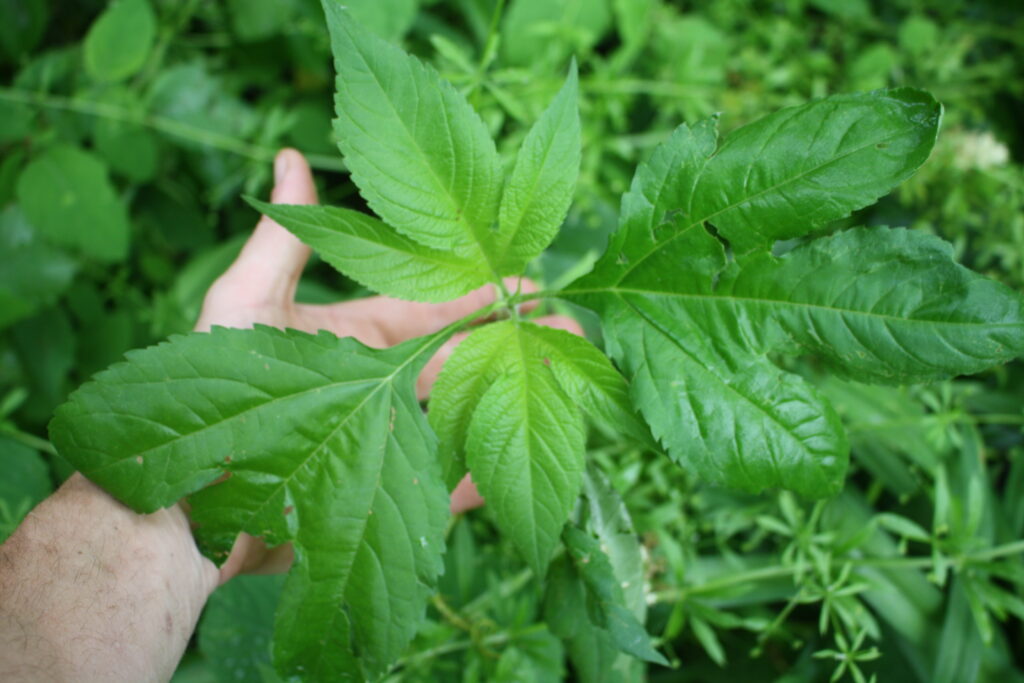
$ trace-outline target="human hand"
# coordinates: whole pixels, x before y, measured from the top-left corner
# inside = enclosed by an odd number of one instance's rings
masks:
[[[214,325],[245,328],[259,323],[281,328],[292,328],[312,333],[325,329],[341,337],[350,336],[372,347],[389,347],[411,338],[433,333],[495,301],[494,286],[488,285],[451,302],[436,304],[413,303],[381,296],[327,305],[300,304],[295,301],[296,288],[311,250],[284,228],[263,216],[232,266],[210,287],[195,329],[206,332]],[[221,570],[221,582],[241,573],[268,573],[288,570],[293,556],[290,544],[269,549],[258,539],[242,534]],[[279,153],[274,164],[275,185],[270,198],[274,204],[316,204],[317,196],[310,169],[304,157],[295,150],[286,149]],[[428,363],[418,379],[417,392],[421,399],[426,398],[445,360],[467,333],[460,333],[447,342]],[[451,500],[452,513],[457,513],[479,506],[483,501],[468,476],[456,487]],[[563,315],[538,318],[538,323],[581,334],[579,324]],[[511,289],[534,290],[533,283],[511,279],[505,285]],[[525,304],[526,311],[537,304]]]

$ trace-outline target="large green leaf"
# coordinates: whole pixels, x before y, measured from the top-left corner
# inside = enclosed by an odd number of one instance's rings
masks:
[[[270,204],[249,199],[251,205],[289,230],[315,250],[329,263],[347,276],[380,293],[412,301],[441,302],[456,298],[488,282],[488,272],[478,263],[458,256],[453,253],[420,245],[372,216],[351,210],[326,206],[298,206]]]
[[[858,230],[810,242],[777,258],[767,251],[775,239],[797,237],[875,199],[924,161],[933,139],[940,109],[929,97],[914,90],[834,97],[780,112],[735,132],[717,151],[714,122],[681,127],[637,171],[631,189],[623,198],[620,227],[594,271],[570,286],[568,296],[601,312],[610,350],[630,380],[632,397],[672,456],[707,479],[750,490],[781,486],[812,496],[828,495],[840,487],[848,456],[846,439],[834,410],[801,378],[784,373],[766,360],[768,352],[814,351],[842,372],[865,379],[901,382],[952,376],[1004,362],[1024,351],[1024,307],[1019,296],[954,264],[948,246],[933,238],[888,229]],[[709,220],[743,255],[738,261],[704,226]]]
[[[104,165],[92,154],[73,146],[58,145],[48,149],[24,169],[17,183],[17,194],[19,203],[30,223],[37,231],[58,244],[80,248],[87,255],[103,261],[118,261],[128,255],[129,225],[126,208],[110,182]]]
[[[335,132],[353,179],[373,210],[391,226],[425,246],[454,251],[459,255],[483,262],[491,273],[498,272],[492,225],[496,219],[503,178],[497,152],[485,125],[464,98],[431,68],[363,28],[338,1],[323,0],[337,72]]]
[[[86,475],[138,511],[152,511],[189,495],[198,537],[216,555],[226,553],[239,530],[262,536],[271,544],[293,541],[296,559],[278,609],[274,658],[283,672],[315,680],[376,678],[396,659],[415,632],[441,565],[448,502],[436,463],[436,441],[426,423],[413,389],[418,372],[450,332],[414,340],[388,350],[373,350],[351,339],[258,327],[254,330],[214,329],[213,333],[172,337],[170,342],[129,354],[128,361],[100,373],[58,410],[49,430],[59,452]]]
[[[771,244],[775,240],[797,237],[870,204],[907,178],[927,159],[936,138],[942,108],[928,93],[908,88],[870,93],[835,96],[778,111],[730,134],[693,184],[692,204],[684,208],[686,223],[711,222],[739,254]]]
[[[1024,300],[1006,286],[983,277],[953,262],[952,246],[936,237],[903,229],[860,228],[812,241],[777,258],[765,253],[752,258],[741,268],[733,267],[723,274],[714,293],[717,307],[746,318],[746,327],[735,326],[749,347],[769,349],[788,345],[786,339],[827,359],[834,368],[857,379],[897,383],[921,382],[976,372],[1010,360],[1024,352]],[[772,332],[780,332],[785,338],[770,340]],[[725,314],[708,319],[714,326]]]
[[[121,81],[138,72],[144,65],[156,36],[156,18],[147,0],[113,0],[90,28],[84,43],[85,68],[91,77],[99,81],[110,82]]]
[[[646,432],[625,401],[625,383],[607,360],[586,341],[563,332],[520,321],[505,321],[484,326],[471,334],[450,356],[432,391],[429,416],[441,442],[440,453],[450,484],[458,480],[468,467],[502,530],[513,539],[523,556],[539,574],[545,566],[581,484],[585,443],[579,408],[621,420],[642,440]]]
[[[559,388],[549,370],[539,361],[525,357],[525,351],[513,348],[512,353],[522,353],[521,367],[500,376],[486,391],[475,408],[467,435],[466,458],[475,483],[495,516],[499,528],[514,544],[537,575],[543,574],[562,529],[580,489],[584,463],[585,433],[578,409]]]
[[[543,251],[556,235],[572,201],[581,158],[581,138],[577,99],[578,81],[576,64],[573,62],[565,85],[527,135],[518,154],[514,168],[502,195],[496,248],[501,255],[499,273],[512,275],[521,273],[529,261]]]

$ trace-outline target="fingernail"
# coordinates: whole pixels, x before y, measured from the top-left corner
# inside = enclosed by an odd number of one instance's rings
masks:
[[[287,174],[289,166],[288,154],[284,152],[280,152],[276,157],[274,165],[274,169],[275,183],[281,183]]]

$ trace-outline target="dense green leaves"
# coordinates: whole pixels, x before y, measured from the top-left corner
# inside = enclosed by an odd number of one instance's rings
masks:
[[[307,244],[318,251],[325,260],[347,276],[380,293],[413,301],[441,302],[456,298],[488,282],[488,272],[477,263],[448,251],[422,246],[372,216],[347,209],[323,206],[294,206],[269,204],[250,199],[250,203],[259,211],[287,228]]]
[[[453,250],[458,255],[487,263],[490,271],[496,271],[497,259],[491,225],[496,219],[502,184],[501,166],[494,143],[480,118],[450,84],[442,80],[434,70],[359,26],[340,3],[324,0],[338,76],[335,131],[353,179],[372,208],[391,226],[428,247]]]
[[[57,244],[76,247],[88,256],[105,261],[122,260],[127,254],[129,235],[127,210],[110,183],[105,167],[95,156],[76,147],[65,145],[57,145],[46,150],[26,167],[19,178],[17,186],[18,201],[29,222],[37,231]]]
[[[297,559],[285,587],[277,617],[275,659],[283,670],[317,680],[376,677],[396,658],[415,631],[439,569],[448,502],[435,462],[435,441],[420,410],[413,387],[418,372],[447,334],[424,338],[379,352],[351,340],[261,327],[251,331],[216,329],[211,333],[174,337],[169,343],[130,354],[128,362],[115,365],[78,390],[51,423],[51,435],[60,452],[82,472],[141,512],[167,506],[189,494],[199,538],[216,553],[226,553],[239,530],[262,536],[271,544],[293,541]]]
[[[916,91],[833,97],[780,112],[734,132],[718,149],[714,122],[682,127],[640,167],[623,201],[620,227],[594,271],[569,288],[569,296],[601,312],[611,351],[631,379],[632,397],[672,456],[705,478],[749,490],[781,486],[812,496],[829,495],[840,487],[848,455],[847,441],[835,412],[803,379],[780,371],[767,360],[766,353],[811,351],[823,356],[841,372],[876,381],[915,381],[977,371],[1024,352],[1024,307],[1019,296],[952,263],[950,247],[933,238],[887,229],[857,230],[805,243],[778,258],[766,250],[777,239],[798,237],[869,202],[914,170],[925,158],[934,139],[939,110],[932,99]],[[704,227],[707,221],[728,241],[731,252]]]
[[[156,19],[148,0],[114,0],[99,17],[90,29],[84,44],[85,67],[90,76],[99,81],[110,82],[122,81],[139,71],[144,65],[156,35]]]

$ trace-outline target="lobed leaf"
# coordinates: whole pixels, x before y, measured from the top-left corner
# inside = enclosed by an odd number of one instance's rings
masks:
[[[953,263],[949,246],[934,238],[889,229],[856,230],[809,242],[777,258],[766,250],[777,239],[798,237],[869,202],[914,170],[925,159],[934,139],[941,108],[925,93],[904,89],[871,94],[834,97],[785,110],[735,132],[718,149],[714,122],[680,127],[639,169],[623,202],[619,228],[595,269],[568,288],[567,296],[602,313],[609,350],[626,373],[634,401],[672,457],[707,479],[748,490],[784,486],[814,497],[838,491],[848,459],[848,446],[835,411],[803,380],[778,370],[765,354],[809,350],[822,356],[841,372],[874,381],[921,381],[977,371],[1024,353],[1024,305],[1018,295]],[[709,221],[728,242],[737,260],[704,227]]]
[[[439,571],[449,502],[435,462],[436,444],[415,397],[414,384],[421,367],[450,333],[441,333],[380,351],[323,332],[316,336],[259,326],[254,330],[214,329],[213,333],[172,337],[170,342],[129,354],[128,361],[111,367],[74,393],[50,424],[51,437],[61,455],[94,481],[139,512],[149,512],[189,495],[198,538],[218,556],[225,556],[239,531],[261,536],[271,545],[293,541],[296,556],[277,614],[274,656],[282,672],[316,680],[376,678],[396,659],[415,632]]]
[[[379,293],[412,301],[441,302],[455,299],[488,282],[488,273],[479,263],[459,257],[451,252],[425,247],[406,237],[374,217],[355,211],[327,206],[296,206],[273,204],[247,199],[252,206],[289,230],[321,255],[323,259],[347,276]]]
[[[519,321],[502,321],[475,330],[450,356],[431,393],[430,420],[440,439],[439,451],[451,486],[466,472],[466,462],[502,529],[512,537],[523,554],[538,572],[542,570],[578,492],[584,454],[584,435],[579,413],[580,409],[600,419],[612,421],[640,442],[653,445],[649,432],[630,407],[626,383],[604,355],[585,340],[566,332]],[[524,515],[534,515],[524,522]]]

